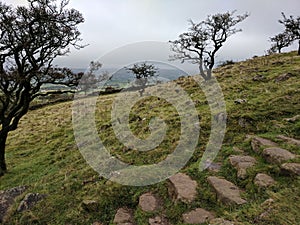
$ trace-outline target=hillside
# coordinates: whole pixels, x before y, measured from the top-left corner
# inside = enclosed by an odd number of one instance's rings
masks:
[[[214,72],[222,88],[226,104],[228,117],[226,133],[222,148],[215,160],[214,168],[199,172],[198,166],[210,133],[210,112],[204,95],[192,77],[184,77],[175,81],[192,97],[199,115],[201,129],[199,141],[193,156],[181,171],[197,183],[195,200],[189,201],[174,201],[170,195],[170,180],[153,185],[142,187],[123,186],[112,182],[98,175],[85,161],[78,149],[74,137],[72,123],[72,102],[65,102],[30,111],[22,120],[18,129],[10,134],[7,146],[7,155],[8,173],[0,179],[0,190],[6,190],[20,186],[27,186],[27,190],[18,196],[6,216],[4,224],[112,224],[117,210],[122,207],[130,208],[135,224],[149,224],[149,218],[153,218],[159,215],[174,225],[186,224],[183,215],[200,207],[213,213],[214,217],[234,222],[234,224],[300,224],[300,184],[299,176],[282,172],[281,164],[271,163],[259,147],[255,150],[255,144],[262,145],[254,136],[267,139],[294,155],[300,155],[299,145],[283,140],[279,135],[300,140],[300,112],[300,57],[294,52],[260,57],[217,68]],[[180,118],[171,104],[161,99],[148,97],[134,105],[129,118],[131,131],[143,139],[150,133],[148,125],[152,118],[159,115],[168,126],[165,139],[156,149],[147,153],[141,153],[127,148],[115,137],[110,121],[111,106],[116,95],[106,95],[99,98],[96,113],[96,122],[100,138],[113,155],[130,164],[139,165],[159,162],[174,150],[180,138]],[[241,204],[224,203],[212,186],[212,177],[224,178],[241,190],[241,198],[248,202]],[[160,210],[145,213],[138,204],[141,195],[150,192],[159,197]],[[17,210],[21,200],[29,193],[38,193],[47,195],[39,203],[29,210],[21,212]],[[232,161],[233,156],[249,156],[256,161],[242,176],[234,167]],[[255,185],[257,173],[263,173],[273,178],[275,183],[267,187]],[[300,157],[295,157],[287,162],[300,163]],[[152,224],[169,224],[166,222],[154,222],[150,219]]]

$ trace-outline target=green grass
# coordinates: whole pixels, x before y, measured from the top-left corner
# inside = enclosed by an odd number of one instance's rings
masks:
[[[130,187],[117,184],[102,178],[88,166],[79,151],[74,139],[71,114],[72,102],[67,102],[49,106],[29,112],[21,121],[18,129],[10,134],[7,146],[8,173],[0,179],[0,190],[22,185],[29,185],[28,192],[48,194],[47,198],[30,211],[21,213],[15,211],[22,196],[17,201],[10,213],[8,224],[92,224],[95,220],[111,225],[115,212],[119,207],[126,206],[136,209],[140,194],[151,191],[157,194],[163,199],[164,213],[173,224],[182,224],[181,215],[187,211],[199,207],[216,212],[217,216],[247,224],[300,224],[300,208],[298,203],[300,199],[299,178],[293,177],[286,177],[280,174],[278,166],[270,165],[251,150],[249,141],[245,141],[247,134],[255,134],[278,142],[283,147],[299,155],[299,149],[276,139],[277,135],[281,134],[300,139],[300,121],[292,123],[283,120],[300,113],[300,58],[295,52],[256,58],[215,69],[215,74],[223,90],[228,114],[227,130],[223,146],[215,161],[223,162],[222,170],[218,175],[225,177],[245,190],[244,195],[249,203],[241,207],[226,206],[217,201],[214,193],[206,181],[207,176],[216,174],[207,171],[199,172],[198,165],[210,133],[210,112],[205,97],[191,76],[177,81],[194,100],[200,119],[201,133],[198,144],[193,156],[182,171],[188,174],[199,183],[198,198],[193,204],[174,203],[169,199],[166,181],[158,184],[144,187]],[[126,162],[134,165],[151,164],[162,160],[175,149],[180,138],[180,119],[174,107],[163,99],[148,97],[138,103],[132,108],[130,116],[130,128],[135,135],[141,138],[147,138],[150,134],[148,123],[152,118],[160,116],[168,126],[165,139],[154,151],[143,153],[127,148],[115,137],[110,118],[111,108],[115,95],[107,95],[99,98],[96,113],[96,122],[100,138],[112,154]],[[229,164],[227,157],[234,153],[233,146],[241,148],[248,154],[258,159],[257,166],[249,170],[247,179],[241,180],[236,177],[236,171]],[[273,176],[277,183],[274,187],[267,189],[260,189],[253,185],[253,180],[257,172],[264,172]],[[99,201],[99,212],[85,212],[80,205],[86,198]],[[258,219],[260,214],[267,210],[261,205],[267,198],[273,198],[275,202],[269,214],[263,219]],[[148,218],[154,215],[144,213],[140,210],[136,210],[135,217],[138,224],[147,224]],[[294,76],[288,80],[277,83],[273,80],[285,73],[290,73]],[[255,75],[264,75],[264,81],[252,81]],[[247,99],[247,103],[237,105],[233,102],[237,99]]]

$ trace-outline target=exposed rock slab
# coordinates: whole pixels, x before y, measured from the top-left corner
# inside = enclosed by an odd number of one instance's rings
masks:
[[[204,209],[200,208],[199,208],[190,212],[183,214],[183,221],[188,224],[200,224],[208,222],[213,219],[215,218],[214,214]]]
[[[290,144],[298,146],[300,146],[300,140],[298,140],[293,138],[287,137],[283,135],[279,135],[276,137],[284,141],[285,141]]]
[[[119,208],[114,218],[113,223],[117,224],[118,225],[134,225],[134,218],[133,211],[131,209],[125,208]]]
[[[300,163],[286,163],[281,165],[281,169],[283,173],[291,175],[295,175],[300,176]]]
[[[0,222],[1,224],[4,220],[10,207],[14,204],[16,198],[21,195],[26,191],[28,187],[24,186],[20,186],[22,187],[16,187],[8,190],[2,191],[0,191]]]
[[[260,174],[257,174],[254,180],[254,182],[257,186],[262,187],[268,187],[274,185],[276,182],[272,177],[268,175],[263,173],[258,173]]]
[[[169,178],[170,183],[169,188],[169,192],[175,199],[176,200],[180,200],[184,202],[189,203],[194,201],[197,195],[197,189],[198,185],[196,181],[192,180],[188,175],[181,173],[179,173]]]
[[[150,218],[149,221],[149,225],[173,225],[163,216],[157,216],[154,218]]]
[[[238,205],[245,204],[247,201],[241,198],[240,193],[241,195],[241,192],[237,186],[223,178],[220,178],[212,176],[213,177],[208,177],[208,181],[211,186],[213,187],[216,192],[219,199],[219,200],[225,204],[236,204]]]
[[[146,193],[142,195],[141,195],[139,199],[139,207],[145,212],[153,212],[159,209],[160,207],[161,200],[156,196],[151,193]]]
[[[274,147],[278,145],[274,142],[270,140],[263,138],[255,136],[253,136],[251,142],[251,146],[254,152],[259,153],[261,152],[261,148],[264,147]]]
[[[247,173],[247,169],[255,165],[256,161],[256,159],[250,156],[239,156],[233,155],[229,157],[229,160],[232,166],[234,166],[237,170],[237,174],[238,178],[242,178],[242,179],[246,178]]]
[[[268,148],[264,149],[262,154],[266,161],[273,164],[279,164],[284,163],[284,162],[295,158],[296,156],[292,153],[284,149],[276,147],[270,147],[272,148]]]

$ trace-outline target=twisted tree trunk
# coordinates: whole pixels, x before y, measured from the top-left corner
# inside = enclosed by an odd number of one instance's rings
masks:
[[[7,170],[5,158],[5,150],[6,142],[8,134],[7,133],[3,133],[1,134],[0,135],[0,176],[4,175],[4,174]]]

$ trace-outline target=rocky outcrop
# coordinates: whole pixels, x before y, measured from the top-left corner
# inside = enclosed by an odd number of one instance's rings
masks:
[[[241,195],[241,192],[237,186],[223,178],[220,178],[212,176],[213,177],[208,177],[208,181],[209,183],[213,188],[215,190],[219,200],[225,204],[236,204],[238,205],[245,204],[247,201],[241,198],[240,193]]]
[[[237,174],[238,178],[240,178],[245,179],[247,174],[247,169],[255,165],[256,161],[256,159],[250,156],[239,156],[233,155],[229,157],[229,162],[230,160],[231,165],[237,169]]]
[[[19,212],[21,212],[29,210],[33,208],[37,203],[41,201],[47,197],[48,196],[44,194],[34,193],[30,193],[25,196],[25,197],[21,202],[17,210]]]
[[[15,203],[15,199],[26,191],[28,187],[24,186],[19,186],[21,187],[16,187],[8,190],[2,191],[0,191],[0,222],[1,224],[4,220],[10,207]]]
[[[169,178],[170,183],[169,188],[169,192],[173,197],[176,200],[180,200],[184,202],[189,203],[194,201],[197,195],[197,189],[198,185],[196,181],[192,180],[188,175],[181,173],[179,173]]]
[[[284,163],[284,162],[295,158],[296,156],[292,153],[284,149],[276,147],[270,147],[272,148],[268,148],[264,149],[262,154],[266,161],[273,164],[279,164]]]
[[[184,223],[191,224],[199,224],[206,223],[215,218],[214,214],[204,209],[200,208],[199,208],[190,212],[183,214],[183,219]]]

